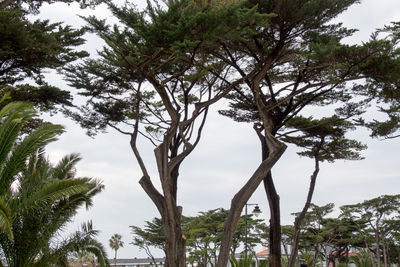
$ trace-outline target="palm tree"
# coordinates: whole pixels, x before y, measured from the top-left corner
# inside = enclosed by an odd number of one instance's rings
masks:
[[[51,164],[44,154],[44,146],[55,139],[63,130],[62,126],[46,124],[22,138],[21,130],[27,120],[36,115],[28,104],[20,103],[11,103],[0,110],[0,252],[6,259],[8,266],[49,266],[53,264],[59,266],[67,266],[67,256],[74,251],[86,250],[96,255],[101,265],[106,266],[104,248],[95,238],[97,233],[90,222],[84,225],[81,230],[76,232],[66,239],[59,239],[60,232],[73,217],[82,205],[91,206],[93,197],[103,190],[103,186],[99,181],[88,178],[75,178],[75,165],[80,159],[78,155],[74,154],[66,156],[56,165]]]
[[[34,117],[35,113],[29,104],[17,102],[8,104],[0,110],[0,161],[0,233],[6,233],[8,238],[11,240],[13,239],[13,233],[11,227],[11,220],[12,214],[5,198],[12,184],[16,181],[16,177],[18,173],[31,153],[49,142],[53,141],[56,135],[62,132],[62,127],[57,125],[46,125],[35,131],[21,141],[17,143],[18,138],[22,128],[26,122]],[[0,100],[0,105],[6,100],[7,95]]]
[[[115,250],[114,264],[116,267],[117,252],[119,248],[123,247],[124,242],[120,239],[123,237],[119,234],[115,234],[110,238],[109,243],[110,247],[114,250]]]

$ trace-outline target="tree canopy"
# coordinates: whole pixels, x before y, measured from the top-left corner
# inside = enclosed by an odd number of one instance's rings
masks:
[[[358,0],[324,0],[210,1],[194,1],[178,0],[168,2],[167,6],[149,2],[147,8],[140,11],[128,3],[120,8],[108,0],[109,9],[119,21],[119,25],[110,25],[92,16],[86,19],[92,32],[97,33],[106,43],[98,58],[85,60],[82,64],[70,66],[66,72],[67,80],[89,100],[73,117],[92,134],[110,127],[131,138],[130,145],[143,174],[140,184],[155,204],[162,218],[166,238],[167,266],[184,266],[185,239],[182,234],[182,208],[178,203],[178,182],[180,165],[199,143],[210,106],[226,96],[230,102],[230,107],[220,113],[240,122],[252,123],[260,141],[262,161],[247,182],[232,199],[230,210],[223,231],[218,267],[227,265],[235,227],[239,221],[241,210],[254,191],[263,180],[271,213],[270,237],[271,255],[271,266],[279,267],[281,263],[280,205],[271,170],[286,148],[286,142],[304,149],[300,154],[315,159],[314,184],[320,160],[331,162],[338,159],[361,159],[360,151],[365,147],[360,143],[347,138],[345,134],[356,126],[378,127],[381,122],[368,122],[362,116],[370,103],[381,102],[389,115],[392,127],[386,127],[386,136],[396,132],[396,97],[399,80],[398,33],[399,25],[395,23],[372,34],[371,39],[363,44],[348,45],[343,40],[356,32],[332,21]],[[162,193],[155,187],[138,146],[138,137],[148,138],[155,146],[155,155]],[[311,108],[326,116],[309,117],[303,113]],[[311,201],[312,189],[305,206],[306,212]]]

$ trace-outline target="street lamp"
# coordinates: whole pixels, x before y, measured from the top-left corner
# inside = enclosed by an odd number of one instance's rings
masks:
[[[245,206],[245,258],[247,261],[247,245],[248,241],[247,234],[248,236],[247,229],[247,207],[250,206],[255,206],[253,212],[253,213],[257,218],[261,211],[258,205],[259,204],[250,204],[246,203]]]

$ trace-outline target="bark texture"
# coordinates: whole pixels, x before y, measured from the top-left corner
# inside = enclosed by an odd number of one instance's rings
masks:
[[[271,136],[267,136],[270,142],[271,152],[265,160],[263,160],[257,169],[248,181],[239,191],[234,197],[231,202],[230,211],[224,225],[221,244],[219,257],[218,258],[217,267],[226,267],[229,260],[230,252],[230,248],[232,244],[232,240],[234,232],[244,206],[248,200],[263,180],[273,166],[279,159],[285,150],[286,146]]]

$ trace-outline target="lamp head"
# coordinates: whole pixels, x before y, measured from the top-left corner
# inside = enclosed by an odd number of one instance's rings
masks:
[[[260,206],[256,205],[253,211],[253,213],[257,218],[262,212],[259,207]]]

